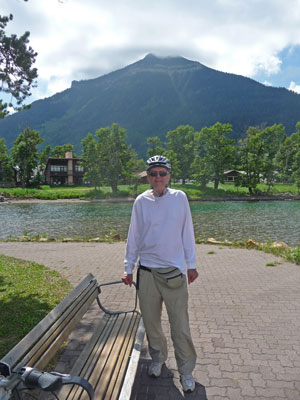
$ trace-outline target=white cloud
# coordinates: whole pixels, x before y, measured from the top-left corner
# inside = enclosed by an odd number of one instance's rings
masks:
[[[288,89],[299,94],[300,94],[300,84],[298,85],[293,81],[291,81]]]
[[[33,92],[35,97],[48,96],[69,87],[72,80],[90,79],[125,66],[140,59],[150,52],[161,56],[180,55],[219,70],[254,77],[259,71],[270,77],[280,73],[282,61],[278,54],[286,47],[300,44],[300,14],[294,11],[300,7],[300,0],[250,0],[246,2],[239,0],[190,0],[186,2],[179,0],[125,0],[63,0],[63,4],[58,0],[3,0],[2,13],[6,14],[10,12],[14,13],[14,21],[9,24],[11,32],[21,34],[26,30],[31,30],[30,43],[38,53],[37,64],[39,75],[39,88]]]

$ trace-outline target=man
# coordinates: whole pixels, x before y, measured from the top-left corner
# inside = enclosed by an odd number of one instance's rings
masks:
[[[148,341],[149,350],[152,360],[148,372],[150,376],[157,377],[161,374],[161,369],[167,358],[167,342],[162,330],[161,321],[162,304],[164,301],[168,315],[171,329],[171,335],[175,351],[175,355],[181,382],[184,391],[194,391],[195,383],[192,373],[196,362],[196,354],[190,333],[188,313],[188,298],[185,264],[187,264],[187,273],[188,283],[192,283],[198,276],[195,263],[195,244],[192,220],[187,198],[183,191],[168,188],[170,177],[171,166],[169,161],[166,157],[158,155],[147,159],[147,175],[151,188],[138,196],[134,203],[128,235],[125,262],[125,272],[122,279],[125,284],[131,286],[133,277],[132,272],[139,257],[138,274],[138,296]]]

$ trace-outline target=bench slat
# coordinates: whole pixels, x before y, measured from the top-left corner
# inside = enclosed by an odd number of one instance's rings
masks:
[[[132,318],[128,333],[125,337],[122,345],[120,354],[117,360],[113,374],[111,375],[109,385],[107,389],[106,396],[107,399],[113,399],[111,400],[118,399],[119,393],[124,380],[125,374],[130,358],[130,356],[135,338],[140,318],[140,315],[136,314],[132,316]]]
[[[106,359],[106,364],[104,368],[103,367],[100,376],[100,368],[99,363],[95,367],[93,371],[93,375],[91,377],[91,382],[95,382],[94,391],[95,389],[95,397],[100,399],[111,398],[106,396],[106,392],[114,371],[116,363],[121,354],[120,354],[124,340],[125,340],[132,321],[132,316],[127,314],[118,322],[120,322],[115,335],[111,334],[111,345],[108,350],[108,346],[105,347],[105,351],[107,348],[107,353],[102,355],[103,359],[107,358]]]
[[[120,330],[126,321],[125,316],[121,314],[116,316],[113,320],[109,330],[105,333],[104,342],[100,341],[97,343],[91,358],[89,360],[89,368],[87,372],[84,376],[90,383],[94,387],[95,393],[95,398],[99,399],[103,399],[106,388],[107,383],[105,383],[105,375],[112,366],[108,359],[113,349],[115,353],[117,350],[114,346],[115,341],[119,334]],[[86,393],[83,393],[81,398],[85,400],[87,397]],[[81,397],[75,396],[70,398],[75,400]],[[101,384],[100,387],[97,386],[100,380]]]
[[[117,399],[124,377],[124,372],[128,363],[140,317],[139,312],[109,316],[104,315],[103,319],[99,324],[94,334],[85,347],[71,372],[71,375],[78,375],[87,379],[91,383],[95,390],[95,399]],[[88,399],[87,395],[79,386],[69,387],[65,386],[59,393],[62,398],[69,400],[76,400],[80,398],[82,400]]]
[[[108,316],[105,315],[98,325],[94,334],[85,347],[70,373],[72,375],[80,376],[86,378],[88,381],[93,367],[94,363],[92,363],[93,360],[99,358],[104,347],[112,331],[115,322],[117,318],[117,315],[112,316]],[[62,398],[70,400],[78,397],[76,393],[81,390],[78,386],[69,387],[65,386],[61,390],[59,394]],[[97,349],[98,342],[101,343]]]

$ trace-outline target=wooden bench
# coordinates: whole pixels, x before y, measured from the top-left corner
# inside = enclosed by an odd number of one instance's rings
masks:
[[[137,297],[135,292],[135,301],[134,308],[130,310],[113,312],[104,308],[100,301],[101,287],[123,282],[112,282],[107,284],[99,285],[94,276],[90,274],[54,309],[1,360],[9,365],[12,370],[19,370],[23,365],[43,370],[65,342],[78,323],[82,319],[93,303],[97,302],[102,311],[103,316],[84,348],[75,362],[72,371],[59,371],[64,373],[82,377],[89,381],[95,392],[95,399],[129,399],[136,371],[144,334],[143,324],[140,313],[137,308]],[[86,392],[78,386],[66,385],[57,394],[61,400],[82,399],[88,399]],[[18,391],[17,386],[14,391]]]

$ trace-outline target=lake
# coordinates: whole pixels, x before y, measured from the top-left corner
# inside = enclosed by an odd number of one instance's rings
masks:
[[[25,231],[28,235],[46,234],[50,237],[91,238],[106,235],[113,229],[120,235],[121,239],[126,239],[131,213],[132,203],[124,202],[111,203],[97,202],[53,202],[19,203],[0,203],[0,239],[23,236]],[[212,237],[218,240],[246,240],[250,238],[254,240],[265,241],[283,241],[290,245],[300,245],[300,201],[271,201],[251,202],[240,201],[236,202],[190,202],[195,232],[195,236],[204,239]]]

